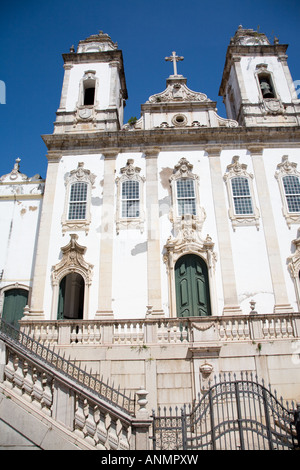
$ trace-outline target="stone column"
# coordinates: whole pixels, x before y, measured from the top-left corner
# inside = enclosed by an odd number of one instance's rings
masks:
[[[98,309],[96,313],[96,318],[109,319],[113,319],[112,302],[112,286],[113,264],[113,245],[115,210],[115,174],[116,158],[119,152],[119,149],[112,149],[103,152],[104,158],[104,172],[103,195],[103,205],[101,221],[100,261],[99,266],[99,282]]]
[[[47,264],[50,241],[54,202],[56,191],[58,167],[61,154],[54,152],[49,152],[48,157],[48,165],[45,188],[39,232],[35,262],[33,280],[30,308],[26,316],[28,320],[33,317],[37,319],[44,319],[44,294],[46,282],[49,282],[50,273],[47,273]]]
[[[145,150],[146,160],[146,203],[147,225],[147,268],[148,290],[148,306],[152,306],[152,311],[151,316],[164,316],[164,312],[162,308],[161,283],[161,262],[160,237],[159,214],[158,189],[158,181],[157,160],[160,149],[156,148]]]
[[[238,314],[242,314],[238,301],[236,286],[235,274],[233,262],[233,258],[229,228],[228,215],[225,198],[225,190],[223,182],[223,177],[221,167],[220,157],[221,147],[211,147],[206,150],[209,156],[212,189],[217,228],[219,249],[219,259],[221,268],[222,276],[224,303],[223,314],[227,315]]]
[[[251,152],[256,184],[260,206],[261,215],[269,261],[270,273],[272,281],[275,301],[274,309],[274,313],[281,313],[292,312],[293,309],[289,302],[288,297],[280,254],[280,250],[272,208],[270,195],[265,171],[264,162],[262,156],[263,152],[263,148],[258,146],[249,146],[248,149]]]

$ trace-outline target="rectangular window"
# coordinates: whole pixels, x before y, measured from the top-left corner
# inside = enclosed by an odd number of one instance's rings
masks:
[[[300,212],[300,187],[299,178],[296,176],[287,176],[283,177],[283,183],[289,212]]]
[[[248,179],[243,177],[238,177],[236,178],[232,178],[231,183],[232,187],[232,191],[234,203],[235,213],[237,215],[242,215],[253,214],[253,208]]]
[[[194,181],[191,179],[182,179],[177,181],[177,193],[178,211],[178,215],[180,216],[188,214],[196,215],[196,202],[194,186]]]
[[[68,219],[71,220],[81,220],[86,218],[87,193],[87,183],[80,182],[72,184],[70,192],[69,206],[69,210]]]
[[[122,182],[122,218],[138,218],[140,214],[139,206],[140,202],[139,189],[139,182],[137,181],[130,180]]]

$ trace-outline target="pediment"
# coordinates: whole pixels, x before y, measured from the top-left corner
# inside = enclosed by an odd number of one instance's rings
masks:
[[[186,80],[184,77],[180,78],[169,78],[167,81],[167,88],[163,92],[150,96],[147,103],[163,103],[186,102],[211,102],[211,100],[203,93],[193,91],[188,88],[186,84]]]

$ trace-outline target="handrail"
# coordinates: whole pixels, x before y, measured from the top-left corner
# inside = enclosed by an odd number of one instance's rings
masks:
[[[0,338],[6,342],[16,345],[27,353],[30,353],[54,368],[61,373],[77,382],[81,386],[99,395],[105,401],[134,417],[135,412],[135,399],[120,391],[120,387],[117,389],[104,382],[81,368],[43,344],[35,340],[23,332],[14,328],[13,326],[0,319]]]

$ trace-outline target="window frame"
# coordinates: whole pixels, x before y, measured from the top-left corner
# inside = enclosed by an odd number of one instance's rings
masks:
[[[229,208],[228,213],[230,219],[234,230],[239,226],[253,226],[259,227],[259,220],[260,216],[258,208],[256,204],[253,182],[253,174],[247,172],[247,165],[239,162],[239,156],[234,156],[231,164],[227,166],[227,171],[223,178],[225,182],[227,191]],[[238,178],[247,180],[249,193],[248,195],[240,195],[240,199],[247,197],[251,199],[252,213],[238,213],[236,209],[236,201],[238,196],[235,195],[233,190],[232,181]]]
[[[134,219],[139,218],[140,210],[140,182],[136,180],[129,179],[125,179],[121,184],[121,219]],[[133,209],[138,213],[135,215],[129,215],[130,210],[131,206],[127,203],[132,203],[133,205],[137,204],[137,209]],[[129,193],[123,188],[129,185]],[[136,195],[136,197],[133,196]]]
[[[68,215],[68,221],[79,220],[85,220],[86,218],[87,203],[88,183],[84,181],[75,181],[70,184],[69,191]],[[83,184],[85,188],[84,195],[84,199],[81,198],[77,196],[76,200],[71,198],[76,196],[76,194],[72,196],[72,192],[73,188],[77,186],[82,186],[83,188]],[[84,217],[70,217],[71,212],[78,213],[77,209],[80,205],[84,205]],[[80,189],[79,191],[79,196],[82,191]],[[83,209],[79,209],[80,211]],[[74,211],[72,210],[75,209]]]
[[[61,221],[62,227],[62,232],[65,233],[72,230],[84,230],[87,234],[88,232],[91,221],[90,207],[91,201],[91,193],[96,176],[92,174],[88,169],[84,169],[84,162],[79,162],[76,170],[72,170],[69,174],[66,180],[65,184],[66,188],[65,195],[65,200],[64,209]],[[86,185],[85,218],[70,218],[70,205],[73,201],[70,201],[72,188],[76,183],[85,183]],[[80,203],[81,201],[77,201]]]
[[[291,224],[300,224],[300,211],[290,211],[287,196],[289,196],[286,192],[284,184],[284,178],[288,176],[296,177],[300,185],[300,173],[297,169],[297,164],[289,161],[288,155],[283,155],[281,163],[277,164],[277,169],[275,173],[275,177],[277,180],[279,187],[280,194],[282,202],[282,213],[284,217],[289,228],[290,228]],[[300,192],[299,197],[300,199]]]
[[[189,218],[191,216],[195,223],[199,232],[201,232],[203,224],[206,218],[205,210],[200,205],[199,182],[199,176],[192,172],[194,166],[184,157],[182,157],[173,169],[173,173],[169,180],[171,192],[171,205],[169,217],[173,225],[175,233],[176,235],[181,229],[181,222],[185,217]],[[193,181],[195,208],[195,213],[191,214],[187,212],[184,214],[180,214],[178,200],[178,187],[177,185],[178,181],[186,181],[191,180]]]
[[[134,159],[128,159],[125,167],[120,168],[121,176],[116,178],[117,192],[116,219],[116,231],[119,235],[120,230],[129,229],[139,229],[142,234],[144,230],[145,215],[144,206],[144,187],[145,177],[140,176],[141,168],[134,166]],[[123,184],[130,181],[135,182],[138,186],[139,199],[123,199]],[[130,200],[133,201],[138,201],[138,216],[128,216],[128,214],[124,215],[123,210],[123,203]]]

